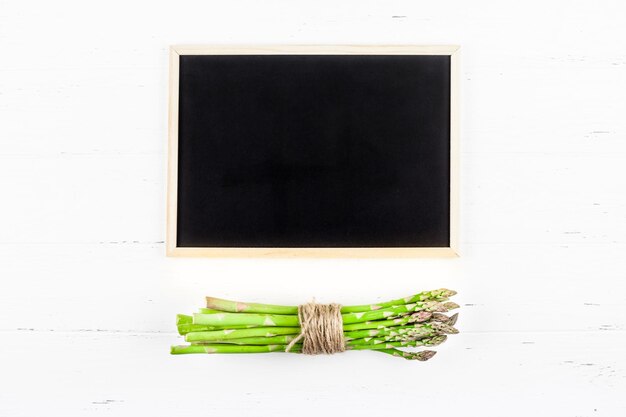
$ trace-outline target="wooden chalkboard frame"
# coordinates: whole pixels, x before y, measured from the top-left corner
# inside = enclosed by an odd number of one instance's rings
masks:
[[[459,46],[378,45],[374,46],[364,45],[271,45],[255,46],[197,45],[177,45],[170,47],[169,114],[168,188],[167,197],[167,227],[166,250],[167,256],[186,257],[319,257],[323,258],[340,257],[360,258],[379,257],[458,257],[459,199],[459,118],[458,114],[459,98],[458,84]],[[275,248],[245,247],[240,248],[222,247],[177,247],[177,240],[178,135],[179,95],[179,59],[181,55],[292,55],[450,55],[450,105],[450,247],[418,247],[350,248]]]

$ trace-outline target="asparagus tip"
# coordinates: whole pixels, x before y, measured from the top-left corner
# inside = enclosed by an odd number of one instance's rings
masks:
[[[432,358],[436,353],[436,351],[432,351],[429,350],[425,351],[419,352],[415,355],[414,359],[421,361],[426,361]]]
[[[430,343],[434,346],[439,345],[443,343],[447,340],[447,335],[438,335],[440,336],[436,336],[432,337]]]
[[[416,322],[421,323],[419,322],[424,322],[430,319],[433,315],[431,312],[425,311],[419,311],[411,315],[409,322]]]
[[[437,322],[449,325],[454,325],[456,322],[458,318],[458,312],[451,316],[448,316],[442,313],[436,312],[432,314],[432,321]]]
[[[450,297],[456,295],[457,293],[456,291],[447,289],[446,288],[442,288],[438,290],[441,294],[441,296],[446,297]]]
[[[400,356],[408,360],[426,361],[432,358],[436,353],[436,351],[426,350],[425,351],[417,352],[398,351],[394,354],[397,356]]]
[[[432,322],[432,328],[436,331],[445,334],[458,334],[459,332],[457,329],[450,325],[445,323],[438,322],[434,322],[433,324]]]
[[[456,303],[452,302],[447,302],[442,305],[446,308],[446,310],[448,311],[459,308],[461,307]]]

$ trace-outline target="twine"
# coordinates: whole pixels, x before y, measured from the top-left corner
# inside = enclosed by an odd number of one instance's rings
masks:
[[[341,305],[337,304],[318,304],[313,301],[312,302],[298,306],[298,316],[301,328],[301,333],[294,339],[290,342],[284,351],[289,352],[293,346],[301,340],[303,341],[302,349],[302,353],[311,355],[320,354],[330,354],[345,351],[345,342],[343,332],[343,324],[341,312]]]

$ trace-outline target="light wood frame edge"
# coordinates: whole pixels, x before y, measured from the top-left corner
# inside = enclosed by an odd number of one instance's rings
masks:
[[[456,47],[450,54],[450,90],[450,177],[450,248],[454,255],[452,256],[459,256],[459,247],[460,237],[459,233],[460,223],[460,121],[459,113],[460,105],[459,90],[460,68],[459,60],[460,56],[459,47]]]
[[[180,55],[175,47],[171,47],[169,61],[170,68],[169,75],[169,105],[168,128],[168,171],[167,194],[167,211],[166,252],[167,256],[180,256],[176,245],[177,239],[177,219],[178,157],[178,112],[179,90],[179,59]]]
[[[216,258],[235,257],[273,257],[288,258],[293,257],[326,258],[409,258],[415,257],[444,258],[457,257],[459,248],[459,116],[458,112],[459,102],[459,46],[451,45],[281,45],[240,46],[234,45],[176,45],[170,47],[168,168],[167,205],[166,255],[173,257],[212,257]],[[346,55],[355,54],[396,55],[449,55],[451,59],[451,98],[450,131],[451,144],[450,155],[450,247],[398,248],[229,248],[213,247],[193,248],[176,246],[177,220],[178,127],[179,73],[179,55],[203,55],[205,54],[260,54],[331,54]]]

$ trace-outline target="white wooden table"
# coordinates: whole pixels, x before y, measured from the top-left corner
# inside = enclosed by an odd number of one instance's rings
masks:
[[[0,2],[0,243],[0,417],[213,415],[306,416],[413,414],[447,416],[626,416],[626,44],[625,7],[619,2],[484,2],[343,1],[193,2],[176,5],[114,1]],[[238,260],[170,259],[164,258],[168,45],[177,43],[462,44],[462,257],[455,260]],[[414,363],[370,352],[351,352],[331,357],[304,357],[286,354],[170,357],[168,345],[177,343],[173,316],[201,306],[204,295],[290,304],[316,299],[351,304],[387,299],[442,286],[459,290],[461,335],[449,339],[429,363]]]

